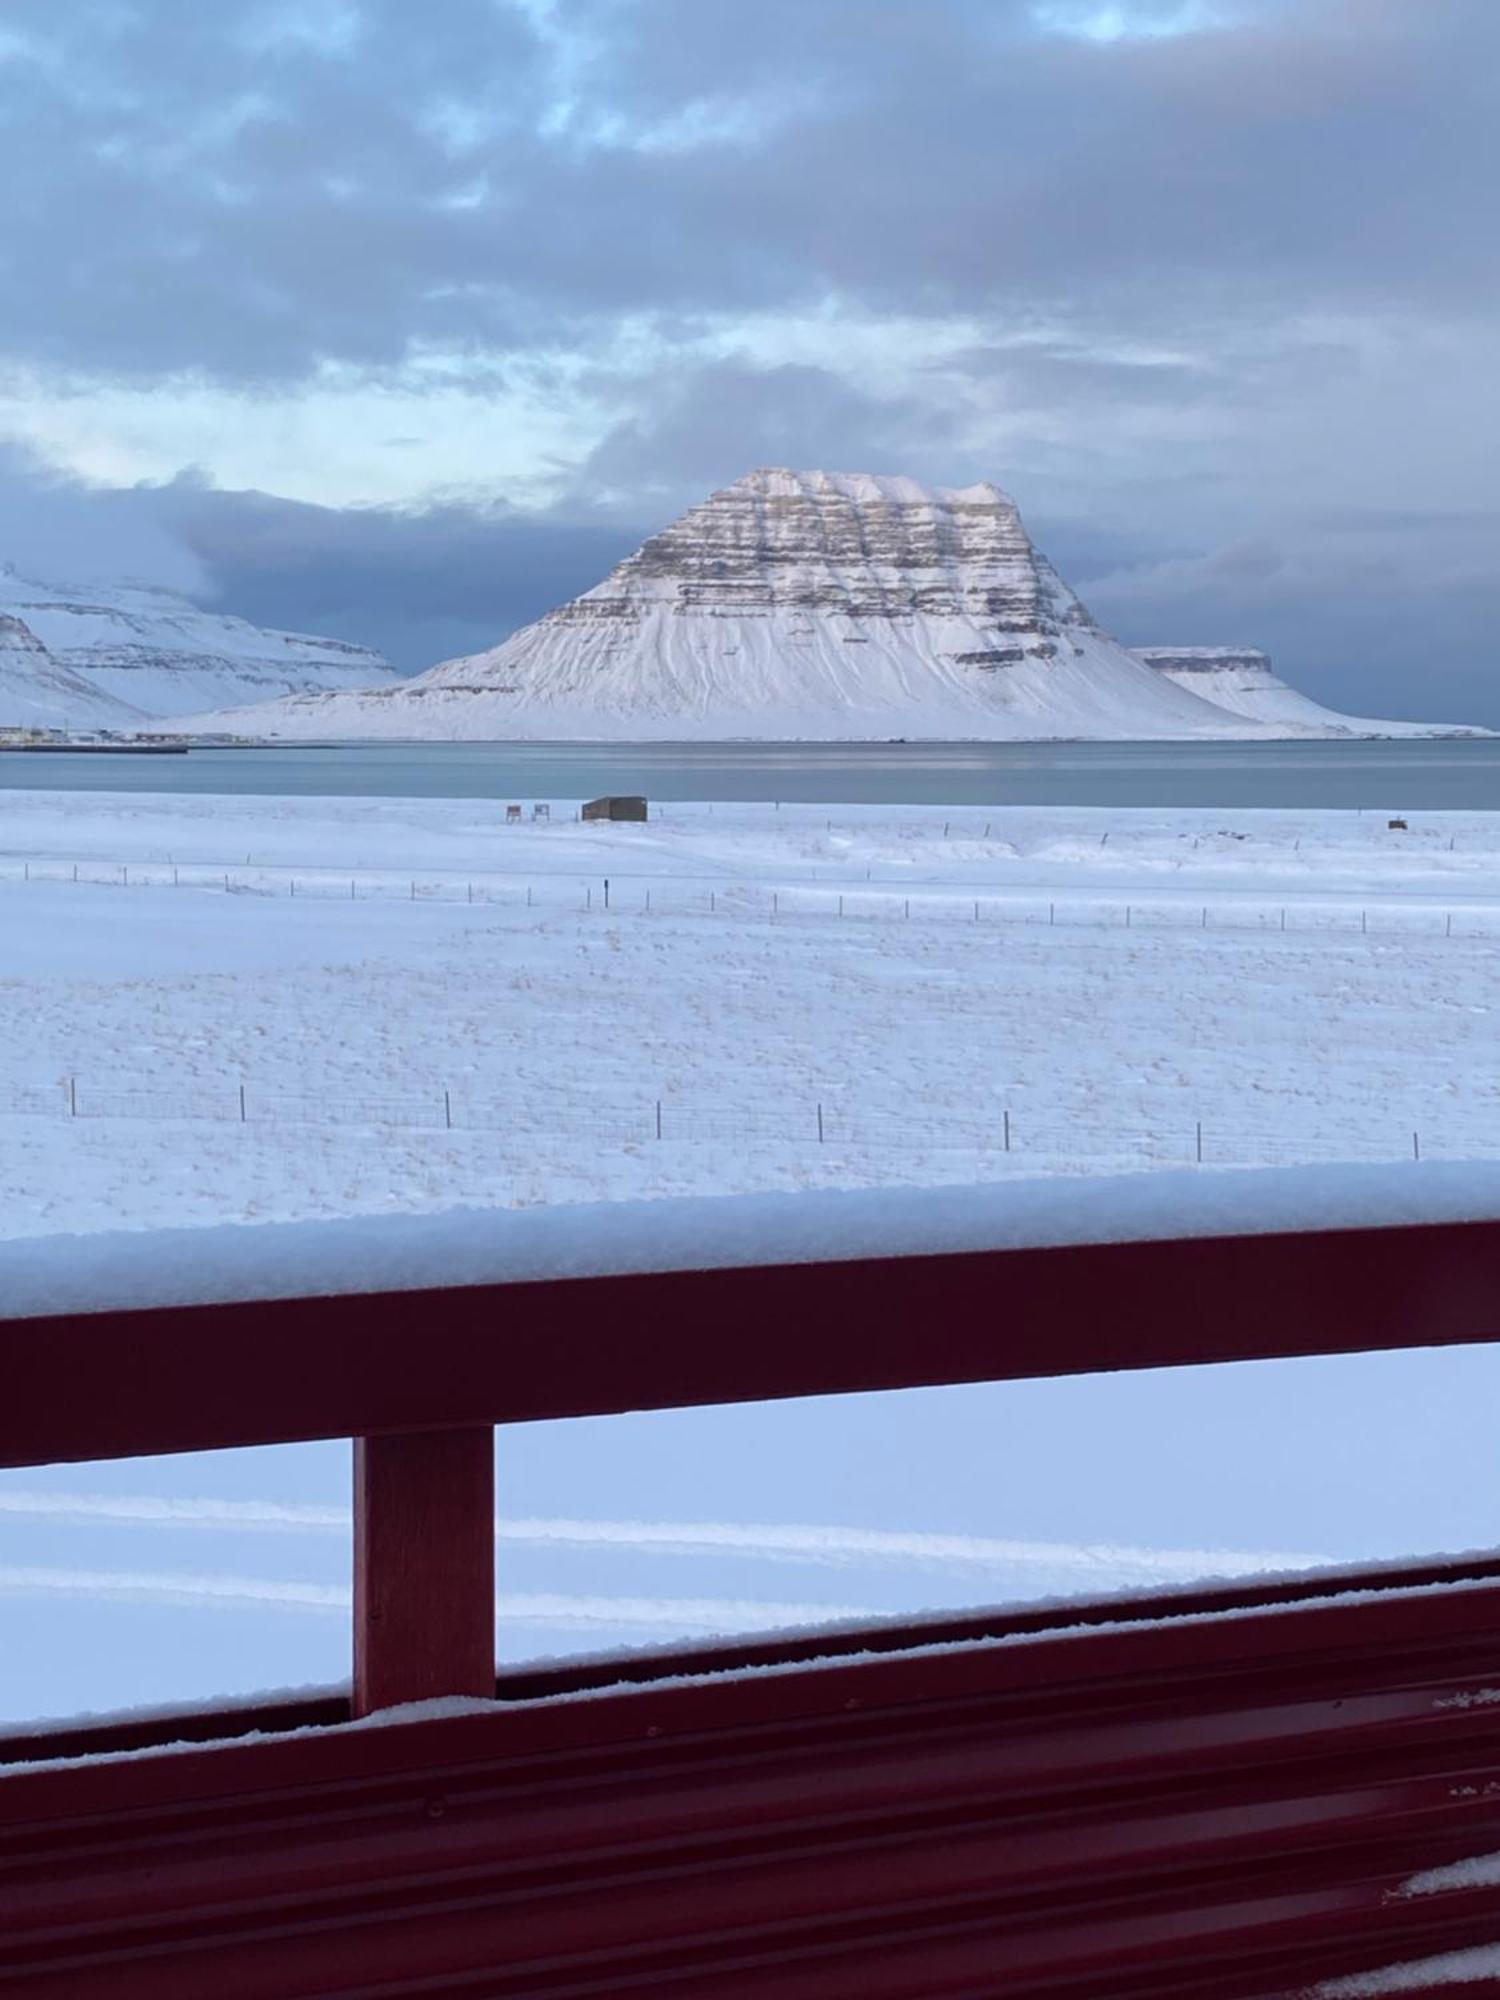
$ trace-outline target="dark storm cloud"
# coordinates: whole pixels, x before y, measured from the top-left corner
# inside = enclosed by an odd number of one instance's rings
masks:
[[[1393,511],[1374,511],[1300,525],[1296,535],[1269,534],[1194,553],[1123,554],[1100,547],[1071,572],[1095,613],[1129,644],[1244,645],[1267,649],[1285,676],[1313,696],[1356,713],[1500,725],[1495,633],[1500,626],[1500,571],[1496,568],[1497,520],[1492,512],[1455,513],[1415,526]]]
[[[192,472],[165,484],[102,489],[59,475],[25,451],[0,445],[0,562],[27,577],[81,585],[124,577],[159,583],[269,627],[329,634],[369,645],[407,671],[484,647],[594,582],[637,544],[643,532],[618,522],[523,513],[500,504],[450,503],[414,509],[321,507],[259,492],[224,491]]]
[[[146,6],[8,0],[0,61],[0,165],[9,194],[0,244],[8,303],[3,344],[20,358],[94,371],[147,375],[190,367],[217,378],[297,377],[324,357],[370,362],[397,358],[411,336],[459,331],[454,289],[482,280],[481,218],[442,206],[461,186],[434,126],[454,92],[534,99],[545,55],[522,11],[481,0],[442,0],[441,20],[396,1],[151,0]],[[467,332],[504,336],[509,328],[497,299]]]
[[[133,489],[134,510],[172,533],[214,581],[221,606],[264,625],[332,634],[372,646],[408,672],[495,644],[500,637],[589,586],[635,546],[640,536],[627,526],[517,512],[500,505],[450,503],[418,509],[321,507],[262,493],[221,491],[191,477],[161,487]]]
[[[32,578],[84,583],[123,577],[138,578],[194,594],[208,593],[215,587],[212,573],[187,547],[170,519],[163,518],[141,489],[89,487],[54,470],[26,449],[0,442],[0,565]]]
[[[1248,0],[1221,31],[1104,43],[1040,32],[1027,0],[564,0],[550,11],[513,0],[447,0],[431,11],[398,0],[10,1],[0,66],[5,344],[14,356],[92,371],[150,373],[187,367],[228,378],[297,377],[321,360],[395,364],[415,341],[505,350],[552,338],[586,340],[596,320],[621,311],[735,313],[837,296],[874,310],[1048,312],[1200,327],[1251,301],[1319,305],[1494,297],[1489,241],[1496,127],[1492,77],[1500,24],[1488,0]]]
[[[914,395],[884,397],[867,393],[823,367],[787,364],[763,369],[729,360],[648,380],[635,388],[642,412],[613,427],[577,469],[578,500],[625,500],[634,519],[646,502],[673,513],[757,465],[877,465],[938,474],[955,449],[955,421]]]

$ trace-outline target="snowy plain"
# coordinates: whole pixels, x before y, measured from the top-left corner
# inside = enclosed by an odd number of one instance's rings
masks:
[[[1220,1167],[1354,1159],[1436,1194],[1442,1159],[1500,1158],[1495,966],[1500,944],[1500,827],[1486,814],[1305,813],[673,805],[645,827],[580,825],[569,802],[515,826],[486,802],[15,793],[0,799],[0,1289],[34,1249],[84,1262],[102,1233],[699,1196],[980,1184],[1034,1203],[1036,1179],[1166,1169],[1211,1183]],[[501,1441],[502,1652],[506,1657],[879,1612],[1179,1581],[1205,1573],[1469,1546],[1497,1539],[1480,1480],[1497,1366],[1483,1352],[1378,1357],[520,1427]],[[347,1449],[330,1446],[0,1475],[0,1718],[338,1678],[346,1666]]]

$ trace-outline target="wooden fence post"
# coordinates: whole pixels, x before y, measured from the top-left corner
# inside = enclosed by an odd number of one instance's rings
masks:
[[[495,1688],[494,1435],[491,1426],[356,1438],[354,1452],[354,1714],[431,1698],[459,1696],[493,1697]]]

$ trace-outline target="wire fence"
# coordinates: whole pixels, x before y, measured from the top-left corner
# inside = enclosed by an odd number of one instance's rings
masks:
[[[564,1139],[571,1147],[756,1146],[914,1153],[954,1153],[1071,1163],[1118,1161],[1146,1164],[1284,1164],[1319,1161],[1500,1157],[1500,1128],[1398,1122],[1297,1131],[1264,1119],[1239,1125],[1225,1117],[1174,1116],[1140,1123],[1093,1109],[1071,1116],[1006,1105],[954,1110],[812,1098],[752,1108],[674,1096],[570,1099],[489,1094],[471,1087],[434,1086],[372,1094],[331,1081],[303,1089],[236,1078],[126,1085],[66,1075],[50,1083],[0,1081],[0,1116],[56,1120],[195,1123],[262,1128],[356,1128],[374,1133],[487,1134],[530,1142]]]
[[[1215,899],[1184,896],[1057,895],[949,886],[830,886],[815,882],[770,885],[716,881],[710,885],[673,878],[486,875],[287,869],[255,864],[239,867],[211,864],[70,862],[0,859],[0,882],[128,888],[168,887],[270,898],[444,904],[627,915],[732,916],[747,918],[987,923],[1151,930],[1218,930],[1471,938],[1500,938],[1500,904],[1477,899],[1445,902],[1303,897],[1288,901],[1236,893]]]

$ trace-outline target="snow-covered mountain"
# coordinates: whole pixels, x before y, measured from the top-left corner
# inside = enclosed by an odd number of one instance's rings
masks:
[[[933,489],[905,477],[766,469],[716,493],[648,541],[595,587],[485,652],[444,663],[407,683],[361,693],[296,696],[263,709],[199,717],[190,726],[286,737],[474,739],[1228,739],[1385,732],[1329,717],[1317,722],[1234,711],[1139,657],[1104,632],[1029,539],[1014,502],[992,484]]]
[[[146,717],[170,716],[315,690],[345,690],[396,682],[396,676],[379,654],[346,642],[261,629],[239,618],[204,610],[172,591],[136,583],[73,586],[38,583],[0,567],[0,613],[22,622],[51,658],[80,682],[84,692],[103,704],[122,703],[136,726]],[[0,724],[22,720],[13,663],[9,654],[0,659]],[[109,722],[82,707],[60,718],[69,726]]]
[[[144,727],[147,719],[141,711],[92,686],[51,654],[32,630],[18,617],[0,612],[0,727],[41,728],[100,728],[128,730]]]
[[[1134,649],[1139,657],[1177,685],[1239,717],[1271,725],[1286,735],[1405,737],[1483,733],[1428,724],[1379,720],[1340,714],[1298,691],[1275,673],[1268,654],[1256,649],[1171,647]]]

